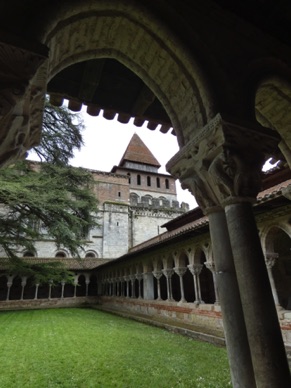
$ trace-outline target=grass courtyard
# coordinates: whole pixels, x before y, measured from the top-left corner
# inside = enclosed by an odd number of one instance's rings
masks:
[[[231,385],[226,350],[222,348],[198,341],[154,327],[95,310],[66,308],[68,309],[58,309],[0,312],[0,334],[0,388],[46,388],[59,387],[72,388],[119,387],[139,388],[204,387],[223,388]]]

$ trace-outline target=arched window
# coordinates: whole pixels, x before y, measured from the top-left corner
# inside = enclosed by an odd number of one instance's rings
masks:
[[[157,176],[156,181],[157,188],[160,188],[160,178],[158,177]]]
[[[35,254],[31,251],[26,251],[23,253],[23,257],[35,257]]]
[[[166,177],[165,181],[165,185],[166,189],[169,189],[169,181]]]
[[[135,193],[131,193],[130,196],[130,204],[133,205],[137,205],[139,201],[139,196]]]
[[[68,257],[67,256],[66,252],[62,251],[58,251],[55,255],[55,257],[62,258]]]
[[[151,186],[151,177],[149,176],[147,176],[147,186]]]
[[[137,178],[137,185],[141,185],[141,177],[138,173]]]
[[[87,253],[86,251],[85,258],[96,258],[97,256],[97,254],[93,251],[88,251]]]

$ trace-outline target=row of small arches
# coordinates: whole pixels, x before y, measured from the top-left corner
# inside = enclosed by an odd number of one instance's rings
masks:
[[[130,203],[131,205],[135,205],[139,203],[143,203],[149,205],[154,205],[160,207],[166,206],[170,206],[170,201],[165,198],[166,197],[161,196],[157,198],[155,198],[148,194],[144,196],[140,197],[139,195],[135,193],[131,193],[130,196]],[[177,204],[179,204],[177,200]]]
[[[67,251],[65,250],[59,250],[55,253],[54,257],[59,258],[67,258],[71,257]],[[94,251],[92,250],[88,250],[90,251],[86,251],[84,255],[84,258],[98,258],[98,254]],[[37,256],[34,252],[30,251],[26,251],[23,253],[23,257],[37,257]]]

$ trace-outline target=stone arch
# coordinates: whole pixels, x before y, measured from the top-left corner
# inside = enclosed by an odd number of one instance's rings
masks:
[[[37,299],[48,299],[49,295],[49,286],[46,282],[46,284],[41,284],[39,285]]]
[[[55,252],[55,257],[58,258],[67,258],[69,256],[67,251],[63,249],[60,249]]]
[[[274,242],[277,234],[279,230],[281,230],[285,233],[290,237],[291,237],[291,225],[290,225],[286,223],[277,223],[268,226],[262,229],[260,235],[261,242],[264,254],[273,253],[278,253],[275,251]]]
[[[260,124],[266,127],[277,131],[280,135],[282,140],[278,145],[291,168],[291,142],[290,138],[291,128],[291,117],[290,113],[291,109],[291,73],[287,66],[282,62],[277,61],[276,59],[271,58],[263,60],[256,64],[255,79],[255,87],[253,88],[254,94],[253,99],[254,103],[255,117]]]
[[[86,278],[84,274],[80,274],[78,277],[78,281],[76,291],[76,296],[86,296]]]
[[[274,75],[264,79],[260,83],[256,91],[255,101],[256,115],[258,121],[263,125],[278,131],[281,136],[291,130],[290,116],[287,115],[290,111],[291,101],[291,81]]]
[[[8,289],[8,285],[7,284],[8,280],[7,276],[2,274],[0,277],[0,301],[6,300],[7,296]]]
[[[164,107],[169,116],[178,138],[179,145],[183,146],[193,135],[193,128],[201,128],[207,123],[208,119],[214,117],[214,103],[202,70],[170,31],[147,10],[138,6],[136,2],[124,1],[113,2],[99,1],[85,1],[72,7],[59,7],[58,14],[54,14],[52,20],[42,26],[43,32],[42,42],[50,47],[50,54],[48,68],[48,80],[52,79],[58,72],[75,63],[87,60],[105,57],[115,59],[127,67],[140,77],[149,88],[153,91]],[[186,105],[185,101],[190,101]]]
[[[206,260],[206,254],[205,250],[203,246],[196,246],[194,252],[194,264],[204,264],[204,263]]]
[[[267,263],[269,258],[274,258],[273,262],[270,265],[280,305],[286,309],[291,309],[291,240],[290,233],[288,233],[287,228],[272,226],[268,231],[265,237],[265,252]]]
[[[24,288],[23,299],[34,299],[35,297],[36,286],[35,285],[35,281],[34,277],[30,276],[32,277],[28,277],[26,284]]]
[[[33,257],[37,256],[36,253],[37,252],[33,252],[29,250],[25,250],[22,255],[24,257]]]
[[[187,302],[194,302],[195,299],[194,282],[193,276],[191,272],[188,267],[190,263],[188,254],[187,250],[182,250],[182,251],[179,256],[179,263],[182,267],[186,267],[187,269],[183,277],[184,291],[184,295]]]
[[[212,272],[206,267],[205,262],[207,261],[207,257],[208,253],[204,246],[203,246],[196,248],[194,259],[194,263],[197,265],[201,265],[201,271],[199,277],[201,293],[201,298],[204,303],[215,303],[215,292]]]
[[[9,299],[12,300],[18,300],[21,298],[22,288],[22,284],[21,286],[22,280],[22,278],[18,275],[17,275],[13,277],[13,279],[12,284],[10,290],[10,294]]]
[[[136,206],[139,202],[139,198],[141,198],[137,195],[139,194],[134,193],[130,193],[130,205]]]
[[[85,252],[85,258],[98,258],[98,253],[94,250],[89,250]]]
[[[90,281],[88,287],[88,296],[97,296],[98,291],[98,287],[97,278],[96,274],[92,273],[94,274],[91,274],[89,279]]]

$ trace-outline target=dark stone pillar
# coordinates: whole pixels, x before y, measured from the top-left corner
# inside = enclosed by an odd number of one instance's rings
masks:
[[[234,266],[233,258],[226,221],[225,213],[222,209],[218,209],[208,214],[209,220],[209,226],[216,272],[216,278],[217,286],[221,308],[229,362],[233,387],[247,388],[256,387],[249,345],[240,296],[237,279]]]
[[[225,206],[225,210],[231,244],[242,303],[248,337],[256,379],[257,386],[262,388],[269,387],[276,388],[291,387],[290,373],[276,309],[260,242],[251,203],[247,202],[230,203]]]

